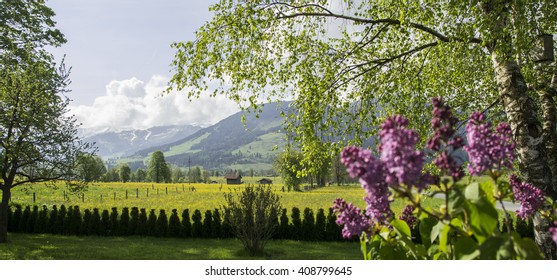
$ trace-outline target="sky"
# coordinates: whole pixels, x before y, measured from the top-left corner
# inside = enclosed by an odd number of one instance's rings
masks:
[[[104,130],[143,129],[155,126],[186,124],[210,125],[238,111],[238,106],[223,97],[211,98],[206,96],[190,103],[183,92],[161,95],[172,75],[171,62],[176,51],[169,46],[174,42],[194,40],[196,30],[212,18],[208,7],[217,0],[148,0],[97,0],[93,1],[77,0],[50,0],[45,3],[54,10],[58,29],[65,35],[68,42],[60,47],[50,50],[59,62],[65,56],[65,65],[71,68],[69,94],[71,101],[70,112],[75,115],[83,128],[91,130]]]

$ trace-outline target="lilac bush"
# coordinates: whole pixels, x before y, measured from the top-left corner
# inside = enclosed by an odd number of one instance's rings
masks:
[[[511,174],[509,180],[510,184],[513,190],[515,200],[519,201],[520,207],[516,212],[518,217],[524,220],[533,216],[538,209],[544,204],[545,200],[545,195],[543,191],[537,188],[530,184],[523,182],[514,174]]]
[[[521,259],[540,258],[541,254],[533,241],[519,238],[511,234],[510,219],[506,213],[507,232],[497,231],[498,215],[495,204],[509,197],[511,189],[521,206],[516,215],[524,220],[535,214],[545,203],[545,196],[541,190],[521,181],[516,175],[511,175],[509,185],[500,179],[504,172],[512,170],[515,144],[511,140],[511,130],[508,124],[501,122],[494,131],[491,124],[482,113],[474,112],[466,126],[466,146],[463,138],[457,135],[455,127],[458,122],[450,107],[439,98],[434,98],[433,102],[433,117],[431,123],[434,133],[426,143],[426,148],[434,153],[433,162],[439,169],[442,177],[450,176],[453,180],[444,180],[442,185],[429,174],[423,171],[426,158],[424,152],[416,149],[419,140],[417,132],[408,128],[408,120],[402,116],[394,116],[386,119],[380,127],[379,136],[378,155],[367,149],[350,146],[342,150],[341,159],[351,177],[357,177],[365,193],[364,200],[367,205],[364,211],[340,198],[335,200],[333,209],[337,216],[336,224],[343,225],[343,238],[351,238],[365,233],[366,238],[361,239],[364,258],[391,258],[397,254],[403,258],[427,259],[476,258],[506,258]],[[429,194],[423,191],[431,184],[440,186],[433,191],[445,194],[444,204],[438,210],[426,208],[421,205],[422,197]],[[472,176],[463,180],[464,171],[452,154],[463,148],[469,155],[468,171]],[[398,217],[394,217],[391,207],[392,199],[403,199],[410,203]],[[417,226],[424,244],[414,244],[414,230]],[[557,244],[557,221],[554,227],[549,230]],[[477,176],[488,175],[491,180],[478,181]],[[502,248],[502,241],[513,245]],[[490,250],[495,246],[499,246],[499,250]],[[422,221],[427,226],[421,227]]]
[[[414,228],[418,223],[417,217],[413,215],[415,208],[413,205],[406,205],[402,213],[399,217],[399,219],[405,221],[408,225],[410,228]]]
[[[512,134],[510,127],[507,123],[500,123],[496,129],[496,133],[493,131],[491,123],[487,121],[485,115],[479,112],[475,112],[471,116],[469,121],[466,126],[467,140],[468,144],[464,148],[468,154],[470,162],[468,166],[468,170],[470,174],[478,176],[486,171],[490,171],[493,173],[506,170],[512,170],[513,166],[515,145],[511,139]]]
[[[458,120],[453,114],[451,108],[447,105],[439,98],[434,98],[432,101],[434,109],[433,110],[433,117],[431,121],[432,128],[434,129],[434,134],[427,142],[426,147],[435,152],[439,152],[439,155],[435,158],[434,163],[441,171],[443,175],[448,175],[454,178],[454,180],[458,180],[464,176],[461,166],[457,162],[452,155],[453,152],[463,147],[463,139],[459,136],[455,136],[456,131],[454,127],[458,122]]]
[[[359,236],[364,232],[369,233],[371,226],[371,222],[366,216],[361,213],[361,209],[355,206],[351,203],[347,203],[341,198],[335,200],[332,208],[337,217],[336,223],[340,225],[344,225],[342,232],[343,238],[348,239],[354,236]]]

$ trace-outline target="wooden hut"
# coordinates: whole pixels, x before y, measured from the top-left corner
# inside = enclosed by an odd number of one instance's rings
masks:
[[[232,174],[228,174],[224,177],[226,180],[227,184],[232,185],[238,184],[242,184],[242,176],[240,175]]]

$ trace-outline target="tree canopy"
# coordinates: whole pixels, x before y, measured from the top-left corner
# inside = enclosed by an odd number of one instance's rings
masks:
[[[171,182],[171,174],[170,169],[165,160],[164,155],[161,151],[155,151],[151,156],[148,166],[147,173],[148,178],[152,181],[157,183],[166,182]]]
[[[462,121],[473,111],[490,109],[490,117],[496,119],[504,116],[511,126],[517,146],[518,160],[522,177],[557,199],[557,160],[546,155],[557,154],[556,118],[555,101],[557,82],[551,37],[557,30],[557,12],[554,1],[507,1],[489,0],[459,1],[455,0],[433,1],[320,0],[268,1],[244,1],[222,0],[210,8],[214,13],[214,18],[199,29],[194,41],[175,43],[174,73],[169,89],[187,89],[192,99],[208,89],[213,90],[213,95],[223,94],[246,108],[257,108],[262,101],[292,99],[297,113],[288,115],[287,129],[300,145],[307,166],[319,164],[322,153],[335,153],[348,143],[361,144],[376,133],[376,127],[386,115],[401,114],[413,118],[411,122],[423,135],[430,132],[428,104],[432,97],[441,96],[454,108]],[[550,242],[546,234],[537,244]],[[544,253],[557,257],[554,248]],[[541,47],[546,47],[545,55],[540,55]],[[540,39],[545,39],[546,45],[540,45]]]
[[[41,1],[15,1],[0,1],[0,116],[0,188],[2,192],[2,201],[0,205],[0,242],[7,242],[7,218],[8,204],[12,188],[28,183],[47,182],[65,180],[71,191],[83,190],[84,185],[79,183],[81,179],[76,169],[78,156],[89,150],[89,145],[85,143],[77,136],[76,121],[73,116],[68,116],[69,99],[66,97],[69,73],[66,69],[63,62],[57,65],[50,54],[43,48],[47,46],[58,46],[65,42],[62,33],[54,27],[55,23],[52,19],[54,12]]]

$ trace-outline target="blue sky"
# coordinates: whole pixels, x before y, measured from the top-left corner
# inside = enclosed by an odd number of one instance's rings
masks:
[[[169,45],[177,41],[187,41],[195,39],[195,31],[204,23],[211,19],[211,14],[208,10],[209,5],[217,1],[171,0],[148,1],[144,0],[97,0],[93,1],[77,0],[51,0],[46,3],[56,12],[57,27],[65,34],[68,42],[64,45],[51,51],[58,60],[66,54],[66,65],[72,67],[69,97],[73,100],[70,110],[86,128],[118,130],[132,128],[145,128],[158,125],[183,124],[193,123],[206,125],[211,124],[237,111],[237,106],[222,98],[210,99],[205,97],[191,103],[182,94],[177,93],[166,96],[159,96],[172,74],[170,65],[175,52]]]

